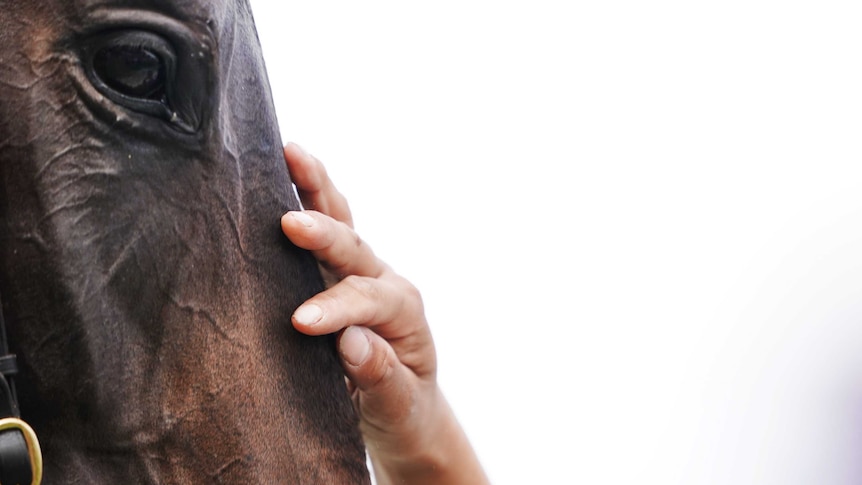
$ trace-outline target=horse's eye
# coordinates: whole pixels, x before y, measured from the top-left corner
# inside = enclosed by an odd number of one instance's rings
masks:
[[[113,111],[110,122],[114,123],[119,119],[116,109],[134,113],[127,121],[138,125],[153,126],[153,119],[166,123],[173,129],[186,134],[196,133],[201,124],[201,115],[209,65],[201,52],[202,48],[181,37],[169,36],[137,28],[107,30],[81,40],[79,53],[82,67],[91,85],[103,97],[93,98],[100,107],[104,106]],[[151,119],[141,117],[136,115],[145,115]],[[194,45],[193,51],[188,45]]]
[[[149,99],[157,101],[165,101],[165,66],[160,56],[151,50],[141,46],[123,45],[102,47],[93,57],[93,68],[95,72],[104,83],[121,94],[131,97]]]

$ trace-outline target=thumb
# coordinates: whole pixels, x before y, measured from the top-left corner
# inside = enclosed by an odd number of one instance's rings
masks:
[[[339,338],[338,347],[345,373],[352,383],[362,395],[359,412],[366,419],[373,421],[383,420],[380,424],[394,425],[411,414],[413,403],[411,397],[414,377],[400,361],[389,343],[368,328],[356,326],[351,326],[344,330]]]

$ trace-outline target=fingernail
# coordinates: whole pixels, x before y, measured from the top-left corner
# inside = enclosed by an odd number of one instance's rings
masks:
[[[305,150],[302,146],[295,142],[290,142],[294,147],[298,149],[298,150],[302,155],[306,157],[310,157],[309,153]]]
[[[294,321],[300,324],[308,326],[313,325],[319,322],[323,316],[323,312],[321,308],[314,304],[307,304],[299,307],[294,314]]]
[[[351,366],[359,366],[366,360],[370,350],[370,343],[363,331],[355,327],[348,327],[343,333],[340,340],[340,350],[343,357]]]
[[[303,212],[299,211],[293,211],[288,214],[306,227],[312,227],[315,222],[314,218]]]

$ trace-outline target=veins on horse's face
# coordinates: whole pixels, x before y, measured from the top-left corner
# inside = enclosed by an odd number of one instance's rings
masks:
[[[11,338],[28,379],[18,389],[53,462],[45,483],[147,483],[209,483],[217,478],[229,483],[368,483],[363,450],[331,341],[299,336],[289,325],[290,316],[300,303],[323,288],[312,256],[289,244],[277,226],[280,215],[300,206],[292,193],[248,0],[0,0],[0,218],[0,281]],[[348,468],[352,479],[327,479]]]

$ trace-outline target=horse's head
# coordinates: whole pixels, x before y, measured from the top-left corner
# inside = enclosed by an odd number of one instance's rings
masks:
[[[366,480],[363,449],[330,340],[304,338],[291,329],[289,316],[297,304],[321,288],[314,261],[287,243],[278,228],[279,215],[298,204],[290,189],[267,82],[249,6],[245,0],[215,2],[200,0],[0,0],[0,285],[12,348],[23,370],[18,382],[22,411],[40,435],[45,454],[47,483],[360,483]]]

